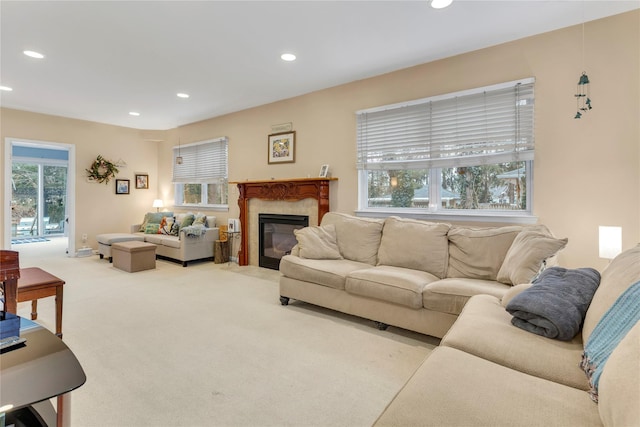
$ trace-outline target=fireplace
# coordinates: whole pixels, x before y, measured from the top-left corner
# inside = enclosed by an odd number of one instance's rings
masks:
[[[280,260],[284,255],[288,255],[297,242],[294,234],[294,230],[308,226],[309,217],[301,215],[259,214],[259,266],[276,270],[279,269]]]
[[[258,220],[258,213],[263,212],[278,212],[284,214],[296,214],[309,215],[309,223],[316,226],[321,222],[323,215],[329,211],[329,184],[339,179],[334,177],[318,177],[316,178],[303,178],[291,179],[230,182],[232,184],[237,184],[239,195],[238,194],[239,217],[241,224],[241,244],[238,253],[238,265],[259,265]],[[264,203],[271,205],[267,207],[257,208],[256,204]],[[306,202],[311,202],[313,207],[306,206]],[[302,205],[307,207],[303,210],[298,210]]]

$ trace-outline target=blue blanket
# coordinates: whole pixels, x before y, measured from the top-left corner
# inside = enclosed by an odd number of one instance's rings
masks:
[[[566,341],[570,340],[579,332],[592,298],[600,282],[600,275],[597,270],[590,268],[569,269],[558,267],[551,267],[541,273],[531,287],[514,297],[506,306],[506,310],[513,315],[512,324],[527,331],[543,336]]]
[[[610,355],[619,343],[640,319],[640,281],[630,286],[626,291],[621,294],[597,324],[586,343],[582,358],[581,366],[585,372],[591,385],[590,396],[594,401],[598,402],[598,385],[601,374]]]

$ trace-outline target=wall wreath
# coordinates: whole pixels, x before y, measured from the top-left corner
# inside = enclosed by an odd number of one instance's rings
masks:
[[[110,161],[105,159],[99,154],[96,159],[92,164],[90,168],[85,170],[89,179],[95,181],[99,183],[108,183],[111,178],[112,180],[119,171],[115,164]]]

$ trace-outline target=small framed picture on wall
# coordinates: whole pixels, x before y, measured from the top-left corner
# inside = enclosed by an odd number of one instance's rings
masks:
[[[129,194],[130,192],[130,180],[128,179],[116,179],[115,186],[116,190],[116,194]]]
[[[149,187],[149,179],[148,174],[136,174],[135,177],[135,188],[138,189],[148,189]]]
[[[295,162],[295,131],[288,132],[282,132],[268,135],[268,164],[279,163]]]

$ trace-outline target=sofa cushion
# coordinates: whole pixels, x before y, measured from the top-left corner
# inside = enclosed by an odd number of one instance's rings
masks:
[[[593,403],[586,392],[557,383],[525,374],[450,347],[440,346],[431,353],[377,420],[374,426],[526,426],[602,426],[598,411],[598,406]]]
[[[547,233],[540,232],[536,230],[527,230],[525,229],[516,236],[505,257],[501,267],[497,274],[497,280],[503,283],[516,285],[519,284],[528,283],[533,280],[540,270],[544,261],[548,258],[553,256],[567,245],[568,238],[558,239]]]
[[[138,231],[145,233],[146,228],[147,224],[151,223],[152,224],[160,224],[163,217],[173,217],[173,212],[167,212],[150,212],[146,213]]]
[[[427,284],[438,279],[437,277],[427,272],[390,266],[377,266],[377,267],[361,270],[354,271],[349,274],[346,280],[345,289],[348,293],[377,299],[416,309],[422,308],[422,291]]]
[[[602,272],[600,284],[594,295],[584,320],[582,335],[583,342],[587,342],[592,332],[596,325],[605,313],[624,291],[636,282],[640,280],[640,245],[637,246],[622,253],[612,260],[605,270]]]
[[[450,228],[450,224],[435,223],[410,219],[405,219],[393,216],[386,219],[384,224],[381,242],[378,252],[378,265],[386,265],[426,271],[442,279],[446,274],[448,261],[448,244],[447,233]]]
[[[457,320],[441,341],[441,345],[452,347],[522,372],[582,390],[589,390],[589,385],[583,372],[579,367],[583,346],[580,334],[570,341],[554,340],[530,333],[515,327],[511,323],[512,316],[506,311],[499,298],[488,295],[476,295],[468,301]]]
[[[372,268],[371,265],[345,259],[341,260],[322,260],[306,259],[291,255],[287,255],[281,258],[279,269],[281,273],[290,278],[309,282],[337,289],[344,290],[346,278],[348,274],[354,271],[362,269]]]
[[[474,279],[458,278],[449,278],[437,281],[426,286],[422,293],[423,305],[426,309],[457,315],[460,313],[467,302],[472,296],[480,294],[487,294],[492,295],[498,298],[502,297],[510,287],[509,286],[495,281]]]
[[[377,265],[377,259],[378,249],[380,245],[384,220],[371,218],[361,218],[341,213],[333,212],[329,212],[323,216],[321,225],[334,224],[336,228],[337,242],[341,255],[346,259],[373,265]]]
[[[313,226],[294,230],[294,234],[298,242],[298,254],[301,258],[316,259],[343,259],[337,245],[335,226],[331,223],[321,227]]]
[[[640,329],[640,322],[634,327],[618,345],[609,358],[602,373],[599,384],[599,400],[598,407],[604,425],[611,426],[640,426],[640,388],[637,383],[640,376]]]
[[[458,278],[469,278],[489,280],[495,280],[507,253],[518,233],[522,230],[522,226],[514,226],[479,228],[470,228],[455,226],[450,229],[448,234],[449,242],[449,264],[447,277]]]

